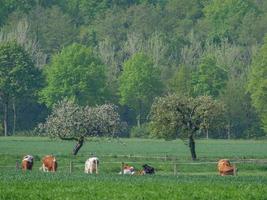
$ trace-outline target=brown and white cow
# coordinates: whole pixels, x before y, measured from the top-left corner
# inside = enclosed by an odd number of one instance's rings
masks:
[[[95,172],[97,174],[98,174],[99,160],[97,157],[92,157],[88,159],[87,159],[85,163],[85,167],[84,171],[85,173],[89,173],[91,174]]]
[[[22,162],[22,170],[26,171],[27,170],[32,170],[33,164],[33,159],[34,159],[32,155],[27,155],[23,157]]]
[[[51,155],[47,155],[43,157],[42,162],[43,163],[41,168],[39,168],[45,172],[55,172],[57,169],[57,162],[55,157]]]
[[[127,164],[124,164],[123,167],[123,174],[128,175],[134,175],[135,174],[135,170],[134,167]],[[118,173],[121,174],[122,174],[122,170],[121,172]]]
[[[217,165],[219,173],[221,176],[230,175],[235,175],[237,170],[235,166],[231,165],[230,161],[227,159],[222,159],[218,161],[218,165]]]

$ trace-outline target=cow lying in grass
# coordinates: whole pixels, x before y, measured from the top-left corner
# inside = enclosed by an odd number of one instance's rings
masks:
[[[55,157],[51,155],[46,155],[48,156],[43,157],[42,161],[43,163],[41,168],[39,169],[45,172],[55,172],[57,169],[57,162]]]
[[[235,175],[237,170],[235,166],[232,166],[229,160],[227,159],[222,159],[218,161],[218,165],[217,165],[219,173],[221,176],[230,175]]]
[[[142,169],[144,175],[147,174],[154,174],[155,172],[154,168],[146,164],[145,164],[141,167],[143,167],[143,171]]]
[[[124,164],[123,169],[123,174],[130,175],[141,175],[150,174],[154,174],[155,172],[154,168],[146,164],[145,164],[141,167],[143,167],[143,170],[137,171],[135,171],[134,167],[127,164]],[[122,174],[122,172],[118,173],[121,174]]]
[[[135,171],[134,167],[127,164],[124,164],[123,169],[123,174],[130,175],[136,174],[135,173]],[[118,173],[121,174],[122,174],[122,170],[121,172]]]
[[[31,155],[27,155],[23,157],[22,162],[22,170],[26,171],[27,170],[32,170],[33,164],[33,156]]]
[[[93,157],[89,158],[87,161],[86,159],[84,172],[88,174],[89,173],[91,174],[95,172],[97,174],[98,174],[99,160],[97,157]]]

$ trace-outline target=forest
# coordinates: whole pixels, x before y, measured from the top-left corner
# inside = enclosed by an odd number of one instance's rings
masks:
[[[82,110],[77,118],[92,121],[91,117],[85,118],[86,113],[98,117],[102,107],[109,112],[116,109],[124,126],[118,136],[127,137],[145,137],[157,136],[168,139],[177,137],[177,127],[180,135],[190,126],[196,136],[202,138],[262,138],[267,132],[267,0],[262,0],[0,0],[0,129],[0,135],[37,134],[35,130],[39,123],[45,122],[51,115],[55,114],[55,105],[61,105],[62,109],[57,108],[58,113],[63,112],[64,108],[71,113]],[[173,109],[182,115],[178,118],[172,113]],[[69,115],[63,120],[67,121],[77,115]],[[175,123],[181,118],[183,125]],[[86,126],[83,130],[92,130]],[[203,121],[199,123],[199,115]],[[116,105],[111,108],[106,105]],[[165,132],[170,134],[166,137]]]

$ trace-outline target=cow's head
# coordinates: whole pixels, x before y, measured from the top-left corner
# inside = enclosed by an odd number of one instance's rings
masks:
[[[99,164],[99,160],[98,159],[94,159],[93,162],[93,163],[98,165]]]
[[[33,162],[34,158],[32,155],[27,155],[23,157],[23,160],[31,163]]]

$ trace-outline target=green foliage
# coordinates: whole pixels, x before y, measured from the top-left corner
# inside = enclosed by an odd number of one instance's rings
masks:
[[[102,63],[99,58],[94,55],[93,50],[82,45],[74,44],[70,46],[63,49],[61,53],[54,56],[51,64],[45,70],[46,75],[47,79],[47,86],[43,89],[41,93],[41,97],[42,101],[46,103],[47,106],[51,107],[55,103],[60,100],[66,97],[73,100],[81,105],[94,105],[103,103],[106,98],[107,93],[106,90],[106,80],[105,67]]]
[[[157,68],[153,64],[150,58],[145,55],[141,53],[138,53],[131,58],[125,62],[124,66],[123,71],[119,79],[120,83],[119,92],[120,90],[120,103],[123,105],[127,105],[135,110],[141,115],[147,111],[153,100],[156,96],[161,94],[162,88],[162,84],[160,81],[160,74]]]
[[[202,59],[202,61],[199,67],[193,77],[192,83],[193,82],[194,93],[196,96],[199,95],[209,95],[214,97],[218,96],[225,85],[225,81],[227,80],[227,75],[226,70],[217,65],[217,64],[214,57],[207,56]]]
[[[59,7],[55,6],[48,9],[45,9],[38,6],[33,9],[29,15],[29,19],[31,24],[31,29],[32,35],[34,35],[42,49],[46,53],[50,56],[54,53],[58,53],[62,48],[74,42],[75,35],[78,33],[75,27],[72,23],[72,19],[66,14],[61,11]]]
[[[140,126],[135,126],[131,128],[130,133],[130,137],[133,138],[148,138],[150,134],[149,129],[149,127],[147,123],[145,123]]]
[[[227,38],[231,41],[232,41],[236,40],[237,36],[238,33],[236,31],[242,23],[243,18],[251,13],[257,13],[254,2],[250,0],[214,0],[204,8],[204,12],[206,19],[209,23],[211,28],[210,38],[216,41],[220,41],[223,38]]]
[[[34,65],[30,57],[26,51],[20,46],[14,42],[9,42],[0,44],[0,83],[1,97],[2,101],[8,101],[11,97],[19,98],[22,96],[33,95],[36,93],[36,89],[40,86],[40,73],[38,69],[34,67]]]
[[[259,129],[259,120],[254,108],[253,108],[251,104],[251,100],[250,96],[246,92],[246,86],[247,82],[246,78],[242,76],[238,78],[232,78],[227,81],[226,86],[222,93],[221,92],[220,98],[225,105],[226,109],[229,133],[229,137],[239,138],[243,137],[244,138],[256,138],[262,136],[263,132]]]
[[[219,102],[214,100],[208,96],[201,96],[196,98],[181,96],[183,95],[169,95],[164,97],[158,98],[155,101],[152,106],[150,115],[151,119],[150,126],[152,135],[153,135],[159,138],[170,139],[175,139],[178,137],[183,139],[193,134],[196,134],[196,131],[203,129],[206,130],[210,130],[223,127],[224,123],[223,124],[224,106]]]
[[[173,76],[169,83],[170,91],[174,93],[184,95],[186,96],[192,94],[192,88],[191,81],[192,83],[191,76],[191,72],[189,68],[182,64]]]
[[[248,87],[248,91],[250,92],[253,106],[255,106],[255,107],[261,118],[263,128],[267,133],[267,37],[266,35],[264,45],[263,45],[258,54],[254,59],[253,62],[249,78]]]
[[[8,105],[12,103],[14,108],[17,102],[21,101],[25,98],[32,98],[36,97],[38,88],[39,90],[42,83],[42,79],[40,71],[36,68],[34,66],[33,62],[28,54],[23,47],[14,42],[9,42],[5,43],[1,43],[0,46],[0,99],[3,106],[3,116],[5,131],[6,136],[8,132]]]
[[[263,0],[66,0],[0,0],[0,43],[16,39],[26,50],[30,55],[36,67],[42,69],[46,64],[45,75],[52,65],[62,65],[62,71],[55,77],[47,80],[46,94],[42,96],[44,102],[51,108],[52,104],[65,97],[72,99],[82,105],[89,105],[101,104],[107,100],[130,107],[124,119],[130,124],[136,116],[144,121],[154,97],[169,92],[193,96],[206,94],[226,102],[228,123],[231,137],[243,137],[255,135],[252,130],[259,130],[260,119],[266,121],[265,117],[261,114],[261,107],[256,114],[245,91],[241,86],[245,84],[252,58],[259,48],[267,31],[267,3]],[[137,99],[132,97],[126,101],[122,100],[121,88],[125,87],[119,80],[119,76],[124,73],[123,65],[140,52],[145,52],[151,59],[154,66],[148,74],[154,74],[154,69],[159,69],[161,84],[168,87],[159,87],[153,84],[153,88],[160,88],[160,91],[141,97],[149,99],[137,108],[136,102],[129,102]],[[93,49],[97,65],[103,65],[107,67],[95,67],[104,73],[105,79],[100,71],[99,82],[91,77],[98,76],[98,71],[91,76],[88,82],[82,78],[89,76],[83,66],[82,61],[76,62],[75,53],[69,54],[56,63],[64,48],[77,42]],[[37,122],[29,123],[32,119],[41,120],[43,116],[47,108],[36,103],[33,106],[33,100],[27,97],[16,103],[18,114],[17,118],[19,126],[31,127]],[[66,71],[74,77],[66,79]],[[224,132],[215,135],[223,138]],[[228,94],[228,92],[233,92],[233,98]],[[259,62],[255,57],[253,63]],[[257,135],[261,135],[260,131],[256,131]],[[255,98],[251,98],[255,105]],[[35,112],[38,116],[30,114]],[[25,118],[29,121],[19,120]],[[76,65],[75,69],[70,67]],[[9,107],[8,112],[12,112]],[[26,108],[26,113],[22,111]]]
[[[16,10],[20,11],[21,12],[28,12],[34,7],[36,3],[35,0],[18,0],[20,1],[14,0],[1,0],[0,5],[0,26],[6,22],[7,21],[5,21],[10,13]]]

